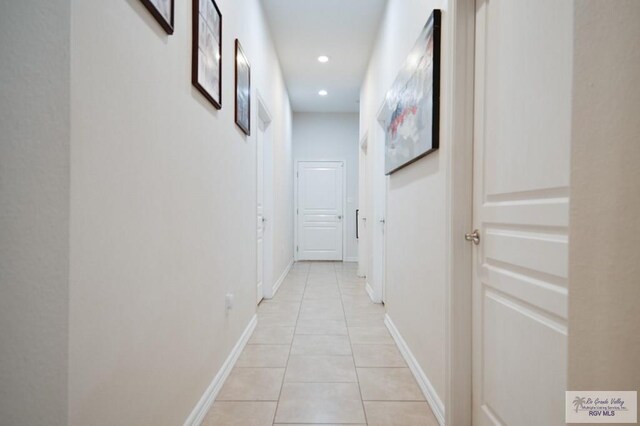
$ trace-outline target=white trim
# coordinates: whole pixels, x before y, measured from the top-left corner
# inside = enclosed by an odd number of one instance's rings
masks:
[[[254,330],[257,324],[257,315],[254,315],[245,329],[243,333],[218,372],[188,417],[185,421],[184,426],[199,426],[202,422],[229,375],[237,360],[246,345]]]
[[[267,299],[272,299],[276,294],[284,280],[290,271],[294,263],[294,259],[291,259],[290,263],[286,266],[283,272],[276,282],[273,286],[273,291],[272,296]]]
[[[347,182],[348,172],[348,166],[346,158],[341,160],[342,164],[342,180],[343,186],[342,190],[343,194],[342,207],[342,257],[343,262],[347,254],[347,237],[348,233],[347,230],[348,218],[349,214],[347,210],[347,200],[348,196],[347,192],[348,188]]]
[[[368,281],[367,280],[365,287],[365,289],[372,302],[377,303],[381,303],[381,301],[376,295]]]
[[[254,134],[256,150],[255,151],[256,187],[254,212],[257,214],[258,183],[262,183],[263,209],[263,218],[270,217],[273,212],[274,201],[273,190],[273,141],[269,139],[269,144],[265,143],[267,133],[272,121],[272,117],[259,90],[256,87],[255,94],[257,100],[256,117],[255,122],[257,129]],[[262,283],[260,288],[257,288],[256,297],[257,304],[266,296],[264,294],[274,290],[266,287],[265,283],[271,282],[273,274],[273,222],[270,221],[262,224]],[[259,140],[262,137],[262,176],[257,175],[257,164]],[[257,268],[259,253],[256,249],[256,260],[255,264]],[[258,278],[256,274],[256,287]],[[267,151],[270,155],[265,155]],[[273,133],[269,136],[273,137]]]
[[[371,286],[368,281],[367,281],[365,285],[365,289],[371,300],[374,301],[373,288],[372,290]]]
[[[356,257],[350,256],[352,257],[347,257],[342,261],[345,262],[358,262],[358,257]]]
[[[408,365],[440,425],[444,426],[445,410],[444,405],[424,372],[420,366],[406,343],[390,318],[386,313],[384,322],[392,336],[402,355]]]
[[[299,261],[299,256],[298,247],[299,249],[298,240],[298,187],[299,169],[298,163],[296,160],[293,164],[294,171],[293,169],[294,197],[293,205],[294,229],[294,237],[293,246],[294,262]]]
[[[443,15],[447,21],[443,26],[443,70],[448,70],[441,80],[446,83],[442,93],[448,107],[441,113],[443,140],[448,141],[449,150],[446,180],[446,227],[445,326],[445,374],[446,392],[443,396],[447,407],[445,419],[448,425],[468,426],[472,424],[472,329],[471,286],[472,274],[472,246],[461,237],[472,228],[474,96],[475,17],[476,13],[475,0],[461,0],[450,3],[448,12]]]
[[[387,215],[387,204],[389,176],[385,175],[385,153],[383,149],[374,149],[371,154],[366,153],[373,156],[368,160],[370,168],[365,172],[371,175],[371,187],[367,191],[367,204],[371,206],[367,222],[367,236],[369,240],[367,245],[371,247],[371,254],[366,261],[366,269],[371,273],[368,277],[371,281],[377,300],[384,301],[386,288],[386,242],[388,229],[386,221]],[[371,140],[372,146],[379,146],[375,141],[384,141],[385,137],[383,125],[379,119],[384,107],[385,101],[380,106],[373,124],[367,128],[367,138]]]
[[[369,239],[366,228],[367,202],[370,196],[368,192],[367,178],[368,172],[368,141],[369,135],[368,130],[365,130],[360,143],[360,151],[358,154],[358,207],[360,214],[356,225],[359,235],[356,243],[358,250],[358,264],[357,275],[360,277],[366,277],[368,262],[367,253],[368,255],[367,247]]]
[[[342,214],[343,218],[342,223],[342,261],[344,261],[347,253],[347,221],[346,217],[347,203],[347,182],[346,182],[348,174],[347,169],[347,162],[345,158],[339,159],[296,159],[294,166],[294,204],[293,208],[294,216],[294,261],[299,261],[299,252],[295,249],[299,247],[298,236],[298,200],[299,196],[298,192],[299,176],[299,167],[300,163],[309,162],[338,162],[342,164],[342,179],[343,187]]]

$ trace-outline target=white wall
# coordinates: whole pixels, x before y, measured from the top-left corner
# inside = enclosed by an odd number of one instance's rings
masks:
[[[358,243],[356,235],[355,211],[358,205],[358,140],[358,113],[293,113],[293,151],[294,161],[345,160],[346,172],[347,203],[344,217],[346,221],[346,247],[345,260],[356,261],[358,257]]]
[[[575,3],[574,58],[571,187],[569,286],[569,388],[575,390],[609,389],[614,390],[636,390],[640,388],[640,334],[638,328],[640,324],[639,246],[640,241],[640,123],[638,116],[640,109],[640,3],[634,0],[618,1],[587,0]]]
[[[446,232],[446,181],[451,145],[447,138],[446,123],[442,123],[441,149],[384,179],[384,134],[377,121],[377,114],[387,92],[434,8],[444,9],[443,28],[447,25],[447,0],[389,0],[361,91],[360,136],[368,135],[367,171],[371,172],[366,187],[369,248],[371,252],[379,250],[382,243],[381,233],[373,232],[379,218],[386,216],[386,275],[385,302],[387,313],[398,329],[437,393],[439,399],[443,401],[445,394],[445,301],[447,239]],[[376,275],[375,262],[367,259],[367,276],[377,280],[382,278]],[[441,96],[441,112],[449,107],[449,100]],[[442,94],[447,83],[447,74],[443,72]],[[443,70],[448,69],[447,56],[443,53]],[[442,52],[446,52],[446,38],[444,29]],[[382,198],[387,187],[386,203]]]
[[[46,2],[24,0],[0,2],[0,425],[67,425],[67,372],[69,228],[69,68],[70,0],[54,0]]]
[[[191,2],[176,1],[175,35],[168,37],[138,0],[107,2],[96,0],[72,0],[71,27],[71,220],[69,417],[71,425],[152,424],[181,425],[205,391],[254,314],[256,295],[256,127],[248,138],[234,125],[234,38],[239,37],[252,66],[253,89],[259,90],[273,118],[274,185],[279,193],[274,210],[276,277],[292,257],[292,181],[289,101],[259,0],[217,0],[223,16],[223,109],[215,110],[191,84]],[[235,308],[225,314],[224,296],[228,291],[235,295]],[[254,97],[252,123],[257,126],[257,104]]]

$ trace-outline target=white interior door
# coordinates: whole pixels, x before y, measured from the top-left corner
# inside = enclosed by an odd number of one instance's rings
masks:
[[[566,388],[569,170],[570,150],[572,48],[572,2],[558,2],[554,0],[478,0],[476,4],[476,77],[474,157],[474,227],[479,230],[480,241],[474,250],[473,273],[473,425],[564,425],[564,392]]]
[[[297,174],[298,186],[298,197],[297,216],[298,220],[297,245],[298,260],[342,260],[343,252],[343,162],[330,162],[299,162]]]
[[[262,129],[258,129],[256,141],[257,171],[257,304],[264,298],[264,264],[265,238],[265,227],[266,219],[265,214],[264,179],[264,135]]]

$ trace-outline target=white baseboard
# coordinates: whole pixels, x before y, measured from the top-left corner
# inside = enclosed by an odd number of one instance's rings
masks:
[[[257,324],[257,315],[254,315],[236,344],[211,383],[202,396],[185,422],[183,426],[199,426],[202,422],[229,375],[242,351],[246,345],[254,330]]]
[[[374,294],[372,288],[369,283],[370,282],[366,282],[365,287],[365,289],[371,300],[375,302]]]
[[[365,289],[370,298],[372,302],[377,303],[381,303],[382,301],[377,297],[376,296],[372,288],[369,283],[370,282],[366,282]]]
[[[294,263],[294,259],[292,259],[276,282],[273,287],[273,293],[271,297],[270,298],[274,298],[276,294],[284,280],[290,271]]]
[[[388,315],[387,313],[385,316],[385,323],[397,345],[403,357],[408,365],[440,425],[443,426],[445,423],[445,408],[443,403],[437,394],[433,386],[420,366],[403,338]]]

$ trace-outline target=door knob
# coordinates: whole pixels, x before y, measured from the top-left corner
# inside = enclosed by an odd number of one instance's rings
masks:
[[[340,221],[342,219],[342,215],[338,215],[337,217]]]
[[[480,235],[478,230],[477,229],[470,233],[466,233],[465,236],[465,240],[468,241],[472,241],[475,245],[479,245],[480,241]]]
[[[382,219],[380,219],[380,223],[385,224],[386,222],[384,218]]]
[[[268,220],[264,217],[261,218],[263,219],[261,219],[263,223],[267,221]]]

